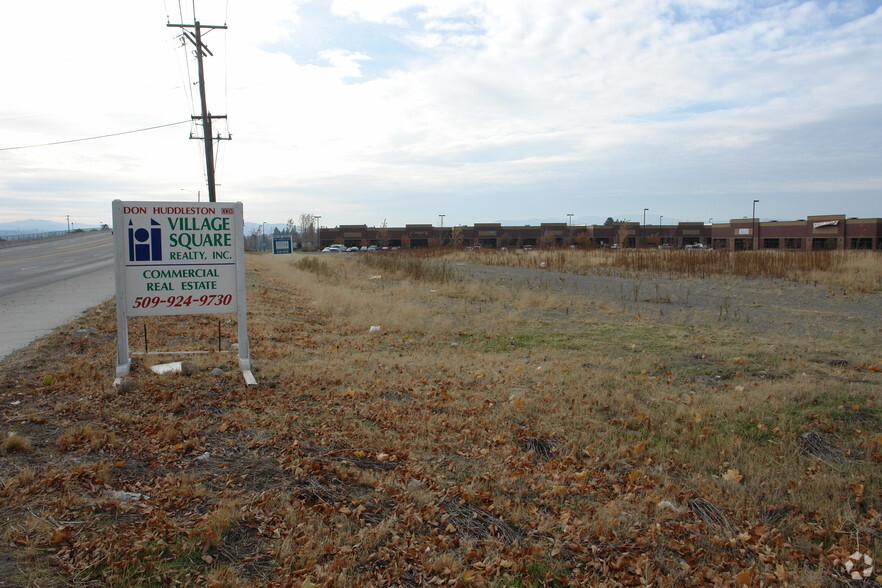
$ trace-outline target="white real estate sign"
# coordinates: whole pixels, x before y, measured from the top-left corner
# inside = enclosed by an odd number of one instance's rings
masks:
[[[194,314],[239,313],[239,360],[247,380],[251,378],[245,306],[243,211],[241,203],[144,202],[125,202],[113,201],[113,213],[116,261],[116,290],[118,331],[117,378],[127,374],[129,369],[127,317]]]

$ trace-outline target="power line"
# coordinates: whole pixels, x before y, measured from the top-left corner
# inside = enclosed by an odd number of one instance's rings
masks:
[[[186,53],[184,55],[184,60],[187,71],[187,79],[185,80],[183,76],[183,72],[177,54],[177,44],[174,51],[176,63],[181,81],[181,86],[185,91],[185,99],[189,104],[191,115],[195,113],[193,106],[191,89],[192,85]],[[171,23],[167,0],[162,0],[167,22],[167,23]]]
[[[177,47],[176,50],[176,62],[185,90],[185,95],[184,97],[191,115],[191,130],[190,135],[193,136],[197,125],[194,116],[196,111],[195,102],[195,94],[193,91],[193,84],[189,58],[189,51],[186,50],[187,44],[187,38],[183,33],[174,38],[180,40],[178,47],[183,48],[183,70],[180,61],[177,57]],[[184,21],[183,9],[181,0],[177,0],[178,11],[180,22]],[[207,181],[207,171],[203,160],[201,165],[203,178]],[[194,145],[200,154],[202,153],[202,147],[198,145]],[[167,14],[167,24],[172,23]],[[184,70],[186,73],[186,80],[184,80]]]
[[[181,43],[176,43],[175,55],[175,59],[182,85],[185,91],[183,97],[191,115],[191,136],[194,135],[197,126],[193,115],[195,115],[195,94],[193,91],[193,85],[188,55],[189,53],[186,49],[187,41],[183,34],[175,37],[176,40],[180,39]],[[181,59],[178,59],[178,48],[184,48],[183,55],[184,68],[181,67]],[[202,163],[203,178],[207,178],[207,173],[205,169],[205,162]],[[196,149],[201,152],[201,146],[195,145]],[[186,69],[186,79],[183,75]]]
[[[8,118],[0,119],[0,122],[12,121],[25,119],[30,118],[49,116],[48,114],[35,114],[31,115],[25,115]]]
[[[124,135],[184,124],[189,124],[191,120],[182,121],[133,130],[103,135],[84,138],[61,141],[40,144],[1,148],[0,151],[24,149],[49,146],[86,141],[106,138]]]
[[[210,202],[216,202],[215,160],[214,137],[212,130],[212,119],[225,119],[226,115],[214,116],[208,110],[204,76],[203,57],[214,55],[202,41],[203,28],[210,32],[217,29],[226,29],[227,25],[203,25],[196,19],[193,25],[167,23],[168,27],[185,29],[194,28],[194,34],[184,29],[183,34],[184,38],[194,44],[197,59],[201,105],[201,116],[191,116],[193,120],[201,119],[203,134],[202,138],[205,149],[205,167],[207,174],[207,182]],[[218,133],[217,141],[224,139]],[[191,134],[191,138],[200,138],[195,136]],[[224,138],[230,140],[230,136]]]
[[[189,100],[189,104],[191,115],[195,114],[195,97],[192,89],[193,85],[189,59],[187,51],[184,51],[184,63],[188,81],[186,93]],[[178,0],[178,5],[180,20],[180,22],[184,22],[183,12],[181,0]],[[180,36],[181,42],[181,47],[187,47],[187,41],[183,34]],[[195,17],[195,3],[194,5],[194,19]],[[166,22],[170,24],[170,19]]]

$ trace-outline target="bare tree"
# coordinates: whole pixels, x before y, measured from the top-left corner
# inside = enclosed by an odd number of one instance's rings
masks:
[[[259,226],[252,230],[245,240],[249,250],[254,251],[259,251],[260,249],[261,227]]]
[[[299,237],[296,224],[294,219],[288,219],[283,234],[291,237],[292,243],[292,248],[297,249],[297,242]]]
[[[377,233],[377,238],[379,246],[382,248],[388,247],[389,241],[389,235],[390,235],[386,219],[384,219],[382,224]]]
[[[307,249],[311,249],[315,247],[316,243],[316,231],[315,227],[316,219],[315,215],[308,213],[302,213],[299,217],[299,233],[298,237],[302,248]],[[293,225],[293,219],[289,220],[289,224]]]
[[[624,248],[628,246],[629,240],[630,227],[629,222],[625,221],[620,224],[617,231],[616,241],[620,248]]]
[[[451,243],[457,248],[462,246],[463,242],[463,228],[457,225],[451,228]]]

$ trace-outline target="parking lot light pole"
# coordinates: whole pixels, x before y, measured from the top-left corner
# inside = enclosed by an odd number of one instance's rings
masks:
[[[648,208],[644,208],[643,212],[643,216],[642,235],[642,241],[645,241],[645,231],[646,217],[646,213],[649,209]],[[641,243],[641,248],[643,244]]]
[[[758,238],[757,231],[758,225],[755,212],[756,204],[760,201],[755,199],[753,202],[752,218],[753,228],[753,238],[754,244],[753,248],[754,250],[758,249]]]
[[[572,245],[572,218],[574,215],[574,213],[567,213],[568,219],[568,245]]]
[[[316,228],[316,235],[317,243],[316,250],[321,250],[320,231],[320,222],[321,216],[317,215],[315,216]]]
[[[439,242],[439,246],[443,246],[443,231],[444,225],[443,225],[445,214],[439,214],[440,220],[440,227]]]

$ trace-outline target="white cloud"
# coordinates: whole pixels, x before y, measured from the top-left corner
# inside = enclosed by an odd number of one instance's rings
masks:
[[[775,194],[789,193],[776,216],[805,216],[791,189],[832,194],[848,215],[879,215],[880,180],[871,153],[878,153],[882,121],[871,113],[879,110],[882,14],[877,2],[779,2],[752,6],[732,0],[638,2],[571,0],[356,1],[258,0],[245,4],[231,0],[228,11],[197,0],[200,22],[231,27],[207,32],[206,76],[211,113],[230,115],[217,128],[234,136],[220,145],[220,197],[242,200],[257,217],[286,219],[304,211],[323,213],[330,224],[372,222],[363,216],[388,217],[391,223],[424,222],[426,201],[461,207],[462,222],[544,216],[547,206],[603,216],[641,209],[657,198],[666,218],[724,217],[759,191],[770,204]],[[177,47],[161,6],[95,1],[87,18],[79,5],[54,0],[51,19],[43,18],[47,3],[21,4],[0,25],[0,40],[5,56],[3,86],[14,89],[0,105],[0,147],[90,136],[188,119],[198,104],[185,96],[196,76],[191,49]],[[70,195],[94,217],[113,198],[184,198],[201,184],[200,141],[189,141],[187,125],[119,138],[42,149],[0,152],[0,216],[19,216],[21,198],[54,203]],[[33,32],[14,23],[46,22],[42,35],[53,43],[34,43]],[[851,141],[828,141],[832,127],[848,120]],[[687,195],[702,194],[700,208]],[[172,23],[193,16],[171,14]]]

